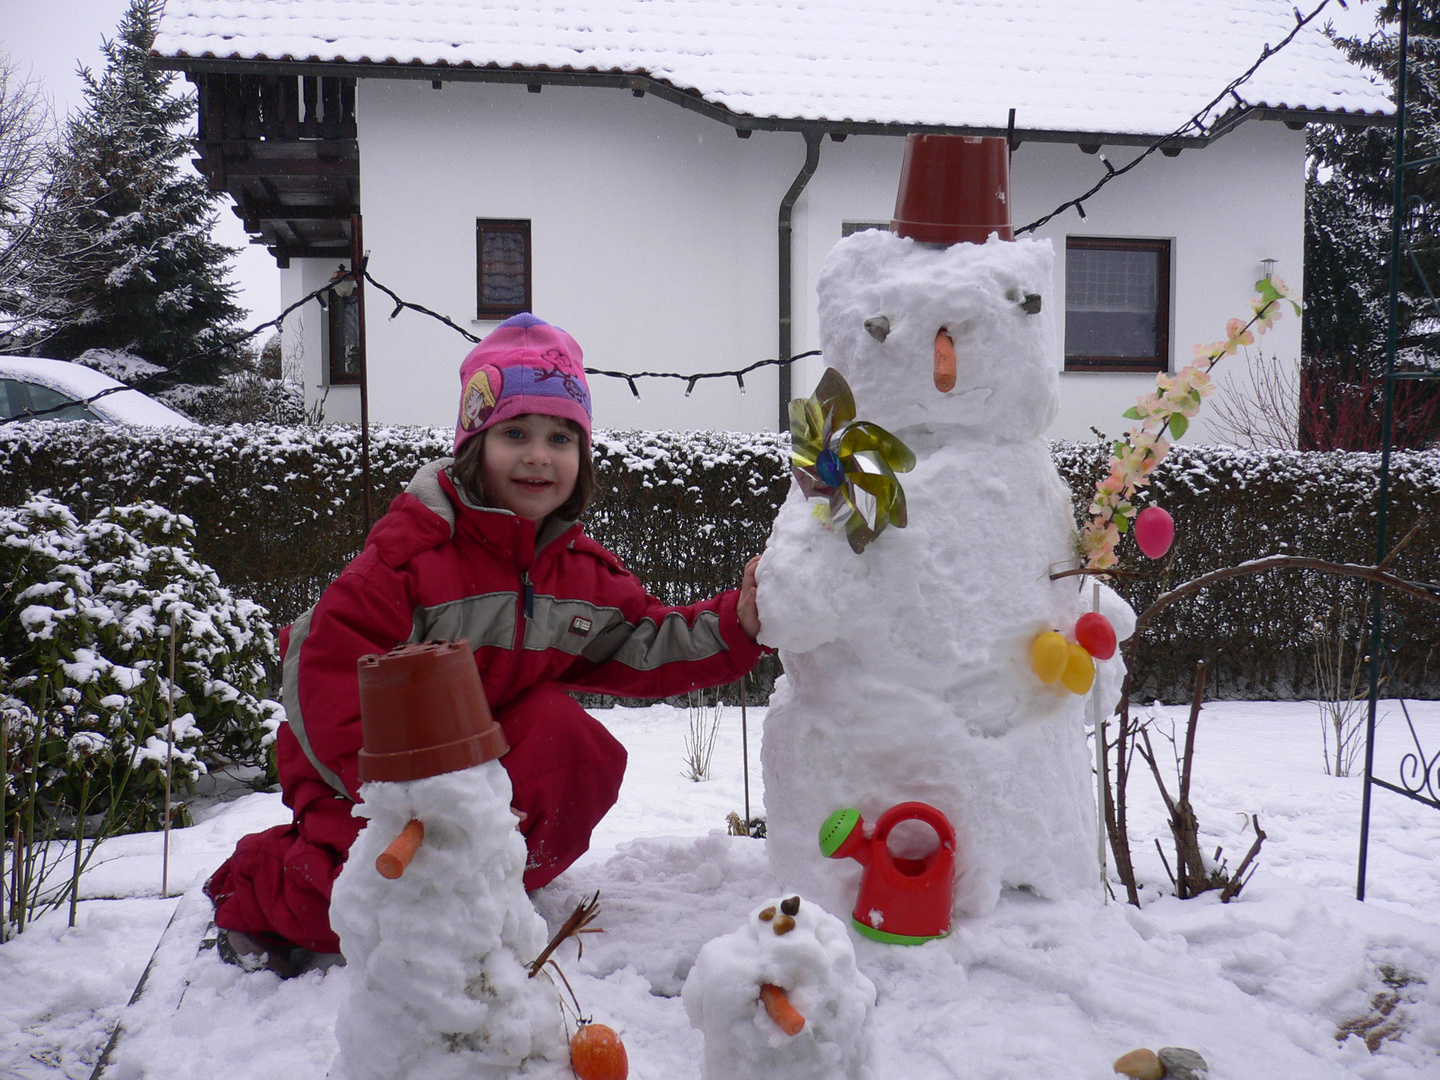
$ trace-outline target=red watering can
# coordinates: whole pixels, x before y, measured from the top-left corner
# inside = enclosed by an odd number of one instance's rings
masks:
[[[936,808],[920,802],[905,802],[882,813],[870,837],[865,836],[865,823],[857,809],[847,808],[833,812],[820,829],[820,848],[827,858],[854,858],[865,867],[852,917],[854,929],[873,940],[897,944],[919,944],[949,933],[955,876],[956,836],[947,818]],[[939,840],[935,849],[916,859],[893,854],[887,842],[894,826],[909,820],[919,820],[934,828]]]

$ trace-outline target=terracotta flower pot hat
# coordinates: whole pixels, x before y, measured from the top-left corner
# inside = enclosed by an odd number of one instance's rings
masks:
[[[360,657],[358,668],[363,747],[359,755],[359,781],[410,781],[464,769],[498,758],[510,750],[502,730],[492,717],[468,642],[461,640],[400,646],[384,655],[371,654]]]
[[[909,134],[907,138],[894,217],[891,223],[892,232],[923,242],[945,244],[964,242],[984,243],[993,232],[1003,240],[1014,240],[1009,201],[1009,148],[1005,137]]]

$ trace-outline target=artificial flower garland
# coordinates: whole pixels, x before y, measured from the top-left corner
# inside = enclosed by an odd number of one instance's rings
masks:
[[[1257,282],[1250,321],[1228,320],[1225,340],[1192,347],[1194,361],[1173,375],[1162,372],[1156,375],[1156,391],[1141,397],[1123,416],[1141,422],[1114,445],[1107,475],[1098,482],[1089,510],[1091,517],[1080,531],[1079,548],[1089,570],[1106,570],[1118,564],[1115,548],[1122,534],[1130,531],[1138,512],[1133,502],[1137,490],[1149,484],[1151,474],[1172,445],[1164,436],[1168,433],[1171,440],[1182,437],[1205,397],[1215,389],[1209,374],[1217,363],[1265,333],[1282,316],[1281,300],[1288,302],[1298,318],[1301,311],[1300,299],[1280,278],[1268,277]]]

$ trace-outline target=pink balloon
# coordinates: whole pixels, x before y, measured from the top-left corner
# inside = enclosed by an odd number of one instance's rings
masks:
[[[1175,528],[1173,517],[1163,508],[1153,506],[1139,512],[1134,524],[1135,541],[1144,555],[1152,559],[1159,559],[1165,555],[1170,548],[1174,538]]]

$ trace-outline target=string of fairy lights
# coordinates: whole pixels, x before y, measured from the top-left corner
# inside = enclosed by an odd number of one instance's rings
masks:
[[[1016,236],[1034,231],[1072,207],[1085,220],[1084,203],[1113,181],[1177,139],[1196,133],[1208,135],[1207,120],[1220,103],[1231,97],[1239,108],[1245,105],[1236,91],[1323,12],[1332,0],[1322,0],[1307,16],[1294,8],[1295,24],[1277,45],[1266,43],[1257,59],[1179,127],[1149,143],[1140,154],[1123,166],[1116,167],[1102,154],[1098,156],[1106,171],[1087,191],[1060,204],[1049,213],[1014,230]],[[393,301],[391,321],[407,310],[433,318],[474,344],[482,339],[433,308],[407,300],[368,273],[368,251],[357,268],[335,277],[284,308],[279,315],[210,348],[183,358],[173,366],[183,369],[187,364],[223,353],[231,353],[268,329],[280,330],[286,317],[313,301],[324,307],[328,295],[347,295],[360,278]],[[697,372],[647,371],[627,372],[586,366],[586,374],[625,380],[636,399],[640,397],[638,379],[682,380],[686,385],[685,396],[689,396],[700,382],[713,379],[735,379],[740,393],[745,393],[744,376],[767,367],[784,365],[822,354],[818,348],[787,357],[766,358],[740,368]],[[34,420],[80,405],[88,405],[118,392],[161,385],[170,372],[128,385],[117,385],[83,399],[0,419],[0,424]]]

